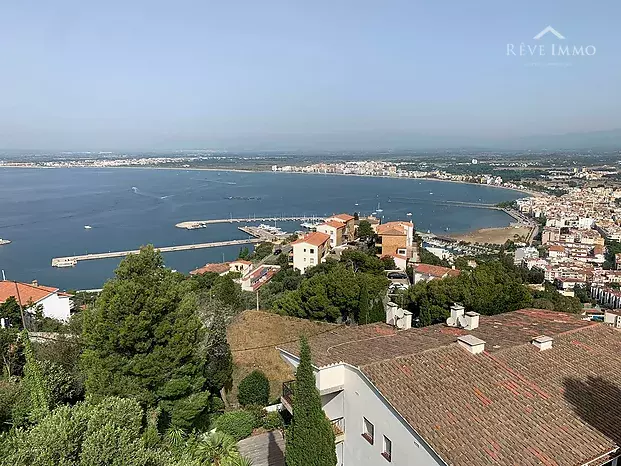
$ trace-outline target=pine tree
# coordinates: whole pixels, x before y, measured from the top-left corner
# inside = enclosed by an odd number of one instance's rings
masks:
[[[366,283],[362,283],[361,286],[359,301],[359,309],[358,322],[360,325],[370,323],[370,305],[368,293],[368,289]]]
[[[212,392],[220,392],[224,389],[230,389],[232,384],[232,373],[233,367],[231,350],[226,337],[226,325],[223,311],[219,309],[215,311],[214,316],[209,331],[206,348],[206,355],[205,376]]]
[[[302,337],[300,345],[300,363],[296,372],[296,379],[293,402],[293,420],[287,432],[286,451],[286,466],[335,466],[337,461],[335,447],[335,436],[330,423],[322,409],[320,395],[316,387],[315,377],[312,369],[310,349],[306,339]]]
[[[85,347],[81,357],[81,365],[86,377],[86,394],[99,398],[110,395],[135,398],[146,407],[161,406],[165,419],[179,417],[175,410],[186,405],[186,401],[208,398],[205,394],[204,360],[197,353],[197,348],[204,339],[204,331],[197,315],[198,302],[196,297],[189,289],[191,284],[184,277],[165,268],[160,253],[150,246],[123,260],[115,272],[115,278],[107,282],[93,309],[85,311],[83,335]]]

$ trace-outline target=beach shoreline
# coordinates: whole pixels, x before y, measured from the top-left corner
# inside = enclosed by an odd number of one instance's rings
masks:
[[[289,171],[284,172],[280,171],[227,168],[197,167],[169,167],[147,166],[108,166],[104,167],[94,166],[51,167],[30,165],[0,165],[0,168],[54,169],[127,169],[160,170],[195,171],[206,171],[248,173],[263,173],[286,174],[309,175],[338,176],[388,179],[411,180],[417,180],[461,184],[486,187],[501,189],[522,193],[528,196],[538,197],[544,195],[543,193],[529,190],[523,190],[516,188],[478,183],[472,183],[467,181],[449,180],[426,177],[402,177],[375,175],[340,173],[327,173],[311,172]]]

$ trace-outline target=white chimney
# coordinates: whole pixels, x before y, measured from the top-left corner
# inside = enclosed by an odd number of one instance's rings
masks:
[[[539,351],[543,351],[552,348],[553,342],[553,338],[548,336],[542,335],[537,337],[536,337],[532,340],[532,344],[537,347]]]
[[[387,303],[386,318],[386,323],[395,327],[400,330],[410,329],[412,325],[412,312],[406,310],[401,308],[396,304],[392,302]]]
[[[451,313],[451,317],[446,320],[446,325],[453,327],[465,327],[466,323],[465,324],[464,314],[465,310],[463,306],[459,304],[455,303],[450,308]]]
[[[485,348],[485,341],[482,340],[472,335],[464,335],[459,337],[457,341],[460,346],[465,349],[472,354],[479,354],[483,352]]]
[[[473,330],[479,327],[479,318],[480,314],[472,311],[470,311],[465,314],[465,320],[466,324],[464,328],[467,330]]]

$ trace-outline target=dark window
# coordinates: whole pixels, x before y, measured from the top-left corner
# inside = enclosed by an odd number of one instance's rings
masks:
[[[384,436],[383,437],[383,448],[382,455],[386,460],[390,462],[391,460],[392,443],[390,439],[388,437]]]
[[[363,418],[363,431],[362,435],[372,446],[374,442],[374,425],[369,421],[365,418]]]

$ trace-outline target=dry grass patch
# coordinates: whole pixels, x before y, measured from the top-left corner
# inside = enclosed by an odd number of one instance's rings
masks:
[[[294,373],[290,366],[283,361],[275,347],[281,344],[298,340],[301,335],[311,336],[338,327],[338,325],[284,316],[268,312],[247,310],[238,315],[229,325],[227,331],[227,337],[233,353],[234,368],[233,377],[233,389],[229,396],[230,403],[237,403],[237,386],[244,377],[255,369],[262,370],[270,381],[270,400],[280,396],[282,383],[293,378]]]

